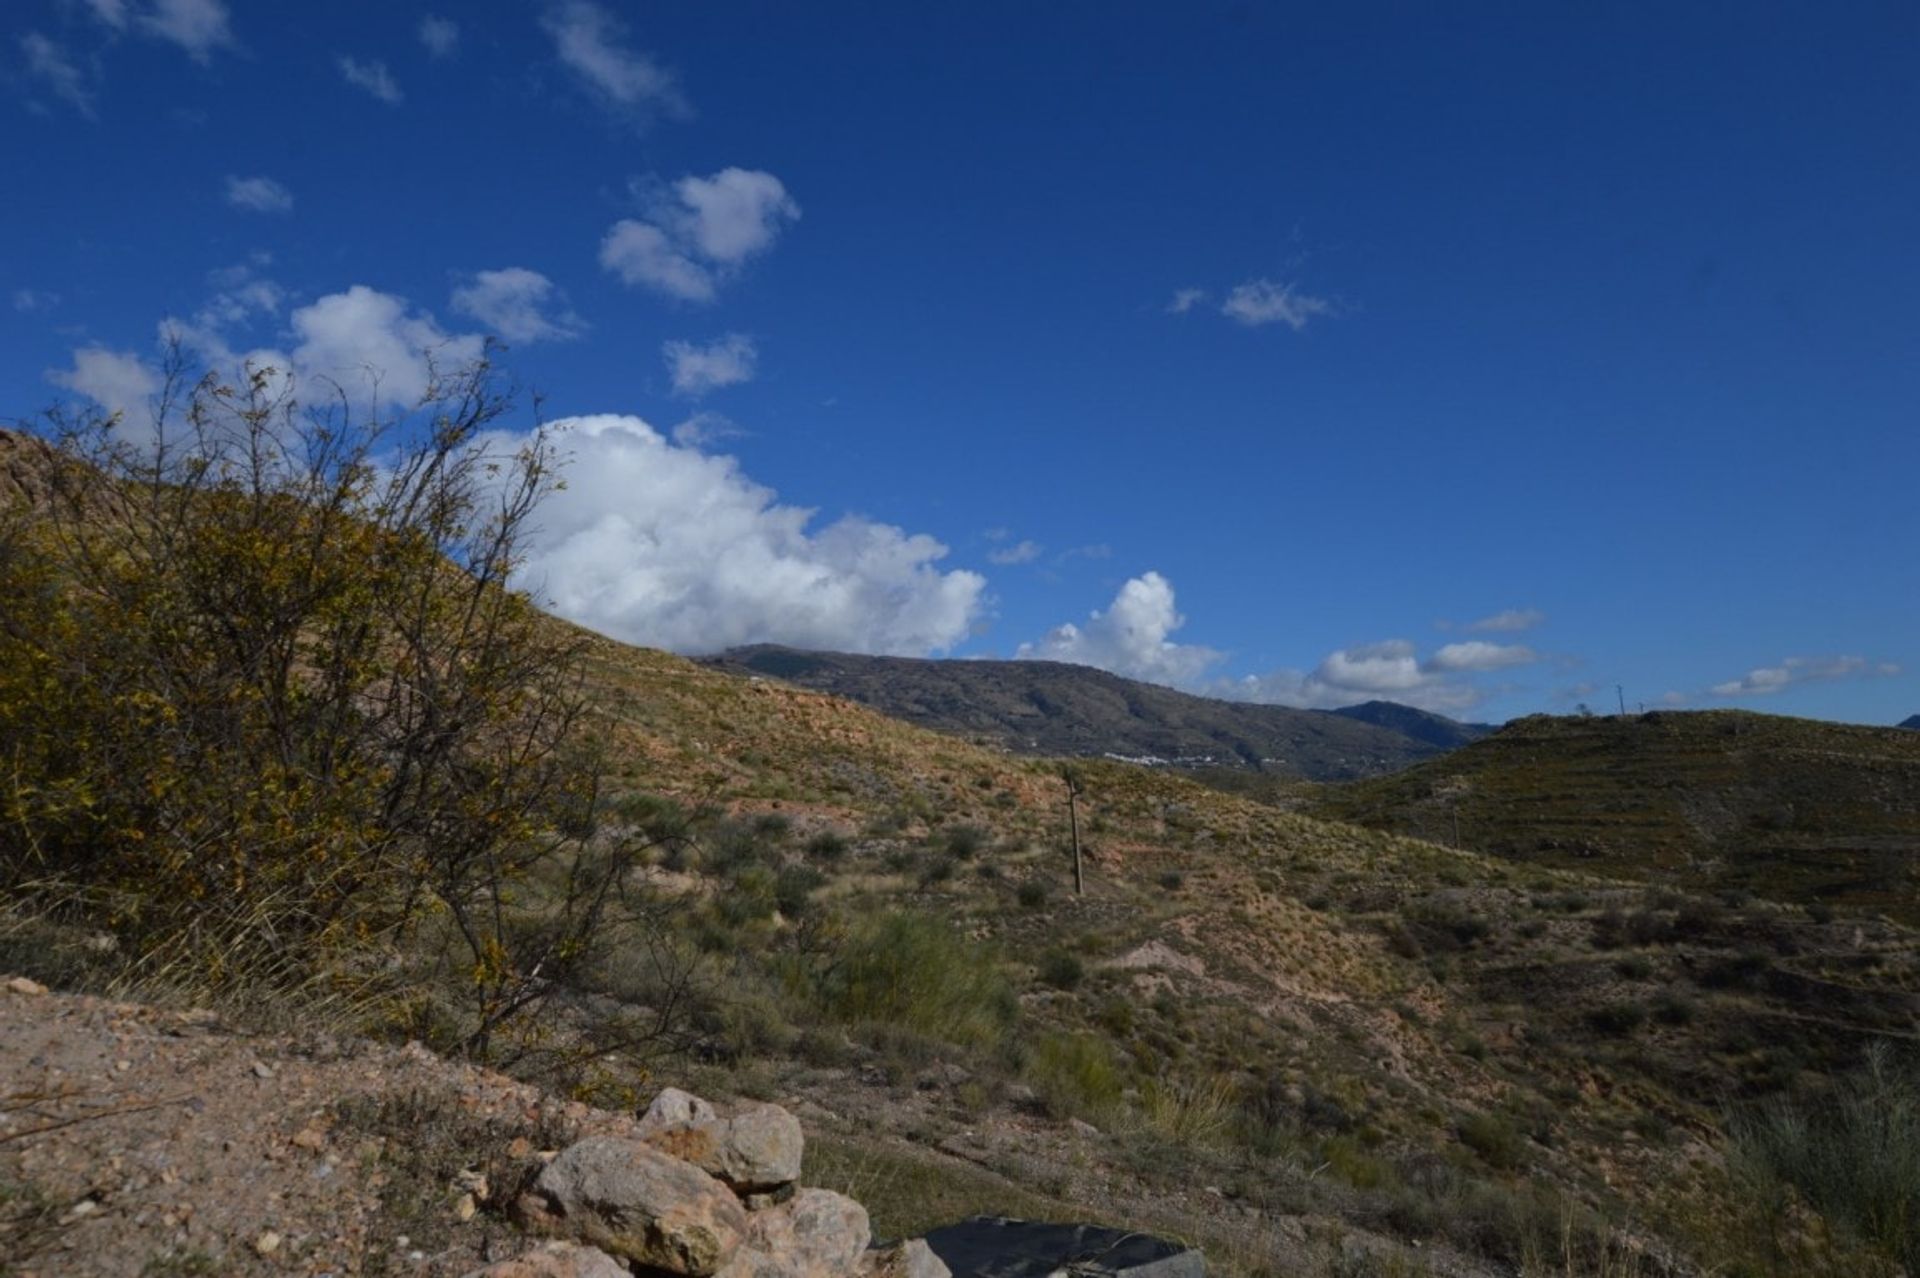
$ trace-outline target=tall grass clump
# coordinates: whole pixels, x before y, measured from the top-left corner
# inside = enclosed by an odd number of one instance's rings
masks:
[[[1018,1012],[1014,993],[997,957],[989,948],[958,936],[940,919],[919,913],[895,912],[868,917],[855,924],[830,956],[813,974],[813,994],[823,1011],[842,1022],[890,1024],[959,1045],[990,1046],[1000,1042]]]
[[[1734,1117],[1730,1127],[1737,1167],[1762,1193],[1777,1199],[1782,1186],[1791,1186],[1831,1222],[1901,1264],[1909,1273],[1920,1273],[1920,1070],[1911,1059],[1897,1059],[1883,1042],[1870,1046],[1863,1068],[1836,1083],[1830,1095],[1809,1104],[1778,1097]]]

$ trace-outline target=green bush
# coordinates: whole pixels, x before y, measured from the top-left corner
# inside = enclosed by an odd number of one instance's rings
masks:
[[[805,853],[809,858],[830,864],[836,863],[843,859],[849,847],[848,840],[837,831],[827,830],[814,835],[805,846]]]
[[[942,920],[918,913],[888,913],[870,917],[857,924],[817,978],[814,992],[823,1011],[846,1023],[881,1022],[904,1026],[949,1043],[992,1044],[1002,1037],[1016,1015],[1018,1003],[994,953],[956,935]]]
[[[1039,965],[1039,978],[1043,983],[1062,990],[1071,990],[1080,985],[1085,975],[1084,965],[1077,956],[1065,950],[1054,949],[1047,952],[1042,958]]]
[[[1016,892],[1017,900],[1022,907],[1031,910],[1039,910],[1047,904],[1048,892],[1045,884],[1037,880],[1028,880],[1021,883]]]
[[[1025,1073],[1052,1114],[1097,1119],[1111,1114],[1120,1102],[1123,1089],[1122,1075],[1107,1044],[1100,1037],[1085,1033],[1051,1033],[1040,1038],[1032,1047],[1025,1063]]]
[[[1526,1138],[1505,1117],[1489,1114],[1475,1114],[1462,1121],[1455,1130],[1461,1142],[1475,1153],[1489,1166],[1501,1171],[1516,1170],[1524,1160]]]

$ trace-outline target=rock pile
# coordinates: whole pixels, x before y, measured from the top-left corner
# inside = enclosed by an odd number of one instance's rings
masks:
[[[920,1239],[875,1249],[865,1208],[842,1194],[798,1185],[804,1141],[798,1120],[775,1104],[741,1104],[724,1115],[705,1100],[668,1088],[656,1098],[631,1136],[592,1136],[561,1151],[513,1206],[520,1223],[550,1240],[525,1255],[478,1270],[467,1278],[611,1278],[638,1273],[679,1275],[683,1278],[951,1278],[947,1268]]]

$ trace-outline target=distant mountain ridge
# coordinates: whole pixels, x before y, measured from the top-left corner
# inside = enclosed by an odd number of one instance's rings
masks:
[[[1896,726],[1905,729],[1920,731],[1920,714],[1916,714],[1906,719]]]
[[[1339,780],[1383,774],[1484,736],[1491,729],[1404,706],[1378,701],[1330,712],[1205,698],[1127,679],[1095,668],[1054,662],[919,659],[808,651],[771,645],[736,648],[703,660],[712,667],[742,675],[768,677],[847,698],[917,726],[982,739],[1020,753],[1059,756],[1108,756],[1164,766],[1230,768],[1317,780]]]

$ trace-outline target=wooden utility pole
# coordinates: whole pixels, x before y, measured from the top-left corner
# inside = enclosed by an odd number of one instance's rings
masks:
[[[1070,767],[1061,771],[1068,791],[1070,826],[1070,833],[1073,862],[1074,888],[1076,895],[1084,894],[1084,886],[1081,851],[1077,826],[1077,797],[1080,792],[1078,778]]]

